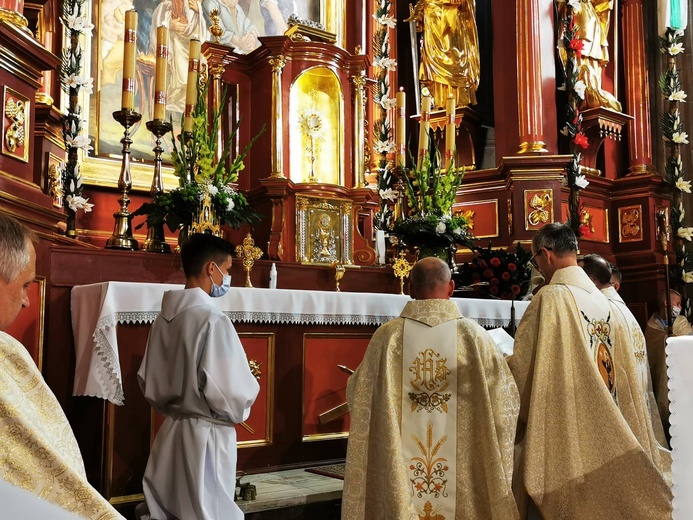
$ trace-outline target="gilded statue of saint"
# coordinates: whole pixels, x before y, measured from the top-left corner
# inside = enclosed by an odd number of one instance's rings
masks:
[[[571,6],[577,31],[576,37],[583,41],[582,56],[577,59],[578,65],[578,80],[582,80],[586,86],[584,100],[580,108],[584,109],[602,106],[619,112],[623,111],[621,105],[614,95],[602,88],[602,76],[603,68],[609,63],[609,48],[608,39],[611,13],[613,9],[613,0],[572,0],[568,2]],[[564,19],[566,6],[566,0],[557,0],[559,18]],[[564,65],[566,60],[566,50],[560,46],[560,55]]]
[[[476,23],[476,0],[418,0],[412,11],[408,21],[416,21],[418,31],[423,33],[423,42],[421,47],[419,76],[422,84],[428,88],[432,95],[436,107],[444,106],[445,101],[451,94],[456,100],[456,106],[464,106],[476,103],[476,90],[479,84],[480,68],[478,33]]]

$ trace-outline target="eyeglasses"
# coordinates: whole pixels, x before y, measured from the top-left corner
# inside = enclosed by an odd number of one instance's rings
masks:
[[[552,250],[552,248],[550,247],[543,247],[539,252],[532,256],[532,257],[529,261],[529,262],[535,269],[539,269],[539,267],[535,259],[538,256],[542,254],[544,250]]]

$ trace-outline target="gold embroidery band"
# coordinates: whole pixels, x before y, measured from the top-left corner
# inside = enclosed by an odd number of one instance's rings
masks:
[[[411,499],[420,520],[453,520],[455,516],[456,488],[457,358],[457,321],[453,320],[431,327],[407,318],[404,327],[404,338],[402,360],[402,379],[401,428],[403,456],[410,488]]]

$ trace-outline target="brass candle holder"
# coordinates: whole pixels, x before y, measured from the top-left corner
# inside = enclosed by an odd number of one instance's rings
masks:
[[[130,170],[130,146],[133,142],[130,136],[130,128],[141,120],[141,114],[132,109],[122,109],[113,113],[113,117],[124,127],[124,137],[120,140],[123,146],[121,171],[118,182],[120,210],[113,214],[115,222],[113,235],[107,241],[106,248],[113,249],[138,250],[138,244],[132,234],[132,216],[128,208],[130,201],[128,194],[132,186],[132,180]]]
[[[150,193],[153,198],[158,194],[164,191],[162,176],[162,157],[163,149],[161,145],[163,136],[172,130],[172,124],[168,121],[160,119],[154,119],[146,123],[147,129],[155,136],[156,140],[155,146],[153,149],[155,156],[153,181],[150,189]],[[147,238],[142,247],[142,251],[164,253],[171,253],[171,246],[165,242],[164,227],[164,223],[159,223],[148,226]]]
[[[193,133],[186,131],[181,134],[180,138],[184,141],[185,146],[186,166],[186,183],[191,183],[194,177],[193,162],[193,151],[191,145],[193,138]]]
[[[253,286],[251,282],[250,275],[252,269],[255,261],[261,257],[263,253],[261,249],[255,246],[254,241],[250,233],[249,232],[243,240],[242,245],[236,246],[235,251],[238,258],[241,259],[242,264],[246,273],[245,286],[246,287],[252,288]]]
[[[410,264],[406,259],[405,251],[400,251],[399,256],[393,264],[394,275],[400,279],[400,295],[404,295],[404,279],[408,277],[410,272],[412,269],[414,264]]]

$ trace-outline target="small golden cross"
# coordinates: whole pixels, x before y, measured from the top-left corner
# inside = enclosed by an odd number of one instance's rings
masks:
[[[249,232],[243,240],[242,245],[236,246],[235,251],[238,258],[241,259],[242,264],[246,273],[245,287],[253,287],[250,278],[250,273],[253,267],[255,260],[259,259],[263,254],[262,250],[254,245],[254,240]]]
[[[413,267],[413,264],[411,264],[406,260],[404,251],[400,251],[399,256],[395,261],[393,265],[393,269],[395,276],[400,279],[400,294],[404,296],[404,279],[409,276],[410,271]]]

